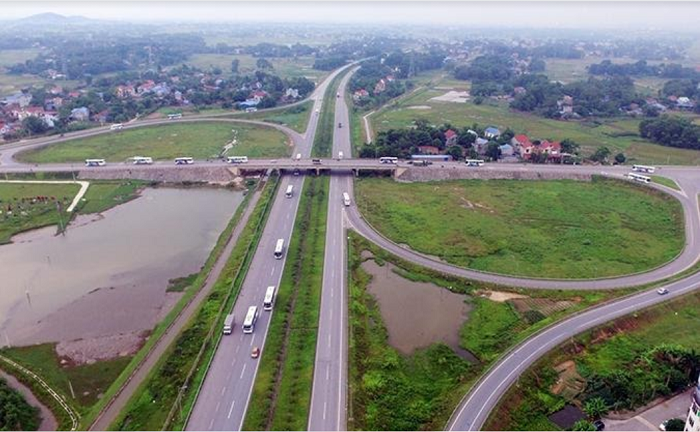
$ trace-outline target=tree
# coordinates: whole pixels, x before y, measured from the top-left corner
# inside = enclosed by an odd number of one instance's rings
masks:
[[[623,164],[626,160],[626,156],[622,153],[617,153],[614,158],[615,162],[619,164]]]
[[[593,155],[591,155],[590,160],[597,162],[603,163],[606,162],[611,153],[610,149],[604,146],[599,146]]]
[[[22,126],[29,134],[33,135],[37,134],[41,134],[45,132],[49,129],[48,125],[45,123],[43,119],[33,116],[29,116],[22,121]]]
[[[592,420],[600,418],[608,412],[609,408],[605,400],[600,397],[593,397],[585,402],[583,410],[587,414],[588,418]]]
[[[231,63],[231,72],[234,74],[238,74],[239,71],[240,61],[239,59],[233,59]]]
[[[578,421],[574,424],[572,431],[596,431],[596,429],[594,425],[590,421],[583,419]]]
[[[267,60],[268,59],[263,58],[259,58],[256,62],[256,68],[265,70],[270,70],[274,69],[272,63]]]
[[[501,155],[501,151],[499,146],[498,143],[494,142],[489,142],[486,149],[485,154],[488,157],[495,161],[499,159]]]
[[[460,160],[463,156],[463,148],[457,145],[454,145],[447,148],[446,154],[452,156],[454,160]]]
[[[572,140],[567,138],[567,139],[562,140],[560,144],[561,146],[561,151],[564,153],[574,154],[578,154],[580,147],[577,143]]]
[[[681,419],[677,418],[673,418],[666,421],[665,428],[666,431],[683,431],[685,427],[685,423],[686,422]]]

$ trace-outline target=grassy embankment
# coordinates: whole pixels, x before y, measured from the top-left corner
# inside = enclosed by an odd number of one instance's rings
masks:
[[[235,118],[240,118],[254,120],[262,120],[266,122],[279,124],[287,126],[300,133],[306,132],[305,131],[312,113],[313,101],[308,101],[301,104],[290,107],[286,107],[282,106],[275,110],[250,113],[245,113],[235,114],[230,117]]]
[[[213,355],[217,337],[221,334],[214,330],[219,328],[225,315],[224,311],[233,304],[245,277],[245,273],[261,235],[277,185],[276,177],[266,184],[262,195],[247,224],[232,251],[221,274],[212,290],[189,323],[180,333],[175,341],[162,356],[135,393],[110,428],[121,430],[139,430],[180,429],[186,415],[194,401],[195,394],[204,377],[204,366]],[[211,265],[206,265],[192,288],[186,294],[195,295],[203,285],[208,274],[230,235],[242,212],[238,211],[232,222],[220,239],[220,249],[210,257]],[[186,390],[182,395],[180,391],[186,383]],[[177,403],[182,410],[173,410]],[[170,417],[171,409],[175,416]]]
[[[152,157],[156,160],[166,160],[181,156],[190,156],[196,159],[214,158],[221,154],[223,147],[235,138],[238,143],[226,154],[233,155],[246,155],[250,157],[281,157],[290,155],[290,148],[287,142],[287,138],[283,133],[272,128],[221,122],[177,123],[123,130],[97,136],[75,140],[18,154],[18,160],[30,163],[55,163],[66,162],[83,163],[86,158],[102,158],[110,162],[122,162],[136,155]]]
[[[137,196],[137,190],[145,184],[138,181],[96,181],[91,183],[82,201],[71,214],[65,211],[81,187],[76,184],[22,184],[0,183],[0,244],[9,243],[12,236],[22,232],[47,226],[56,225],[60,231],[67,225],[75,214],[85,214],[101,212],[132,199]],[[26,179],[36,180],[36,177],[30,178],[25,176]],[[37,197],[48,197],[48,199],[37,199]],[[60,203],[60,212],[56,207]]]
[[[358,181],[356,186],[358,207],[373,226],[395,242],[407,244],[415,250],[442,258],[456,265],[495,273],[550,278],[590,278],[620,275],[644,271],[666,263],[680,252],[684,243],[683,213],[680,204],[673,198],[663,193],[624,182],[595,178],[592,182],[554,181],[473,180],[404,184],[385,179],[367,178]]]
[[[622,152],[628,157],[628,163],[695,165],[700,164],[700,152],[695,150],[671,148],[654,144],[639,136],[638,127],[641,120],[628,118],[600,119],[593,121],[561,121],[549,119],[509,109],[506,102],[497,102],[487,99],[482,105],[476,105],[470,101],[466,103],[455,103],[434,101],[430,98],[442,95],[448,91],[445,87],[455,87],[453,80],[444,80],[445,85],[439,79],[435,82],[403,99],[397,104],[387,107],[380,112],[370,117],[374,132],[409,127],[415,119],[425,119],[434,124],[449,123],[456,127],[471,126],[474,122],[484,126],[493,125],[503,129],[508,127],[517,133],[525,133],[532,139],[547,139],[560,140],[569,138],[581,145],[584,154],[590,154],[599,146],[607,146],[613,153]]]
[[[484,430],[558,430],[547,417],[568,403],[585,407],[587,400],[598,397],[611,400],[613,404],[639,406],[678,387],[683,388],[698,377],[684,369],[692,364],[679,353],[700,350],[700,340],[697,336],[700,325],[700,294],[695,293],[618,319],[610,323],[577,336],[549,353],[522,375],[519,386],[511,387],[489,418]],[[700,357],[695,355],[695,368],[700,367]],[[664,350],[677,353],[670,357]]]
[[[651,177],[653,182],[677,190],[681,190],[678,184],[672,179],[663,176],[653,175],[649,177]]]
[[[323,273],[329,181],[329,177],[307,178],[304,190],[300,194],[299,212],[291,240],[283,275],[278,291],[275,308],[244,425],[245,430],[304,430],[307,424],[312,385]]]
[[[624,294],[629,291],[604,292],[529,290],[496,286],[453,277],[407,262],[388,253],[351,232],[349,252],[350,286],[349,423],[350,430],[436,430],[442,428],[454,408],[484,370],[509,347],[565,316],[595,304]],[[361,267],[363,251],[370,251],[379,265],[387,261],[397,266],[396,273],[409,280],[432,283],[454,292],[471,295],[466,301],[472,302],[472,311],[460,331],[460,346],[471,351],[480,360],[473,365],[463,360],[444,344],[435,344],[404,356],[387,344],[387,335],[378,305],[366,289],[372,278]],[[521,299],[498,302],[482,296],[485,290],[507,291],[527,296]]]

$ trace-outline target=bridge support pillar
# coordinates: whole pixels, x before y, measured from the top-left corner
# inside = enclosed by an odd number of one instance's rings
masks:
[[[240,176],[240,168],[236,167],[229,167],[228,169],[233,175],[237,177]]]
[[[398,179],[405,171],[406,173],[407,168],[401,167],[397,167],[397,168],[393,170],[393,177],[394,179]]]

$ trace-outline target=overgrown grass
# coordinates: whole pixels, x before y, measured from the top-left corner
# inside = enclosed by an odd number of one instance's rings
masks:
[[[592,182],[562,181],[473,180],[404,184],[385,179],[365,178],[356,182],[357,204],[366,218],[377,229],[395,242],[407,244],[418,251],[437,256],[459,266],[505,274],[555,278],[588,278],[620,275],[647,270],[669,261],[679,253],[683,245],[684,233],[682,207],[674,198],[660,192],[630,184],[596,177]]]
[[[22,430],[26,431],[37,430],[41,421],[41,417],[39,408],[29,404],[23,394],[9,385],[4,377],[0,377],[0,401],[3,401],[0,405],[0,430]]]
[[[484,430],[542,430],[540,426],[547,416],[561,407],[565,403],[580,404],[590,397],[602,394],[597,391],[596,377],[627,373],[646,367],[652,367],[651,372],[645,372],[646,379],[654,380],[660,366],[658,362],[664,362],[664,356],[648,356],[649,351],[656,347],[678,347],[685,350],[700,350],[700,340],[697,336],[700,325],[700,293],[696,292],[621,318],[575,337],[570,341],[551,351],[523,374],[517,386],[511,387],[487,421]],[[554,367],[573,362],[567,373],[560,375]],[[652,397],[655,390],[646,383],[647,397]],[[563,388],[554,393],[553,385],[557,382],[563,383]],[[687,385],[697,377],[693,374]],[[680,377],[674,376],[673,381]]]
[[[227,261],[223,270],[211,292],[200,306],[196,314],[150,372],[111,427],[120,430],[147,430],[170,429],[171,424],[165,423],[191,370],[208,356],[199,356],[201,350],[215,346],[215,340],[210,337],[213,328],[217,328],[222,317],[220,312],[229,304],[235,300],[243,279],[240,275],[240,269],[245,267],[250,259],[261,234],[269,208],[268,204],[274,195],[277,183],[274,179],[266,187],[261,198],[251,216],[250,222],[246,226]],[[188,385],[188,390],[184,398],[192,397],[196,388]],[[184,420],[183,411],[177,411],[178,416],[170,421],[176,422]],[[206,275],[210,271],[206,267],[199,275]]]
[[[278,110],[257,112],[253,113],[245,113],[235,116],[253,120],[262,120],[267,122],[285,125],[300,133],[306,132],[305,131],[312,113],[313,102],[310,100],[301,104],[290,107],[281,106]]]
[[[121,357],[110,360],[100,361],[95,363],[75,366],[70,364],[62,365],[55,349],[56,343],[48,343],[23,347],[7,348],[0,350],[1,354],[15,361],[40,376],[53,388],[65,395],[67,401],[80,412],[84,412],[94,404],[129,362],[132,357]],[[75,395],[73,399],[70,389],[71,384]],[[4,362],[0,365],[4,367]]]
[[[244,430],[304,430],[307,425],[312,385],[323,274],[329,177],[308,178],[299,203],[300,212],[296,220],[283,275],[278,291],[275,308],[244,425]]]
[[[227,154],[254,157],[282,157],[290,154],[287,138],[283,133],[272,128],[243,124],[216,122],[190,123],[176,122],[172,124],[134,128],[71,141],[21,153],[16,156],[21,161],[31,163],[55,163],[66,162],[83,163],[86,158],[102,158],[110,162],[123,162],[134,156],[149,156],[157,160],[166,160],[181,156],[189,156],[198,159],[215,158],[221,154],[225,145],[236,139],[236,143]]]
[[[627,294],[630,290],[597,292],[585,291],[535,290],[505,287],[458,278],[410,263],[389,253],[351,232],[349,245],[350,291],[350,353],[349,428],[356,430],[389,429],[430,430],[442,429],[452,411],[479,376],[499,355],[531,334],[564,317],[594,304]],[[479,360],[457,375],[445,376],[442,370],[430,370],[430,367],[443,368],[463,361],[443,345],[433,345],[410,356],[403,356],[387,345],[386,334],[378,307],[366,289],[371,277],[360,267],[362,251],[370,251],[379,264],[389,261],[398,267],[397,273],[402,277],[415,281],[429,282],[458,293],[469,294],[473,309],[460,331],[460,346],[471,351]],[[564,301],[566,306],[542,314],[534,322],[529,311],[519,312],[510,302],[498,303],[479,297],[484,290],[506,291],[525,295],[538,304],[557,304]],[[415,413],[409,408],[391,411],[388,407],[393,406],[422,408]],[[376,382],[387,386],[375,389]],[[435,365],[426,365],[427,358]],[[440,378],[435,383],[431,376]]]
[[[182,277],[171,279],[169,280],[167,289],[165,290],[168,292],[182,292],[189,288],[195,281],[200,273],[194,273],[189,275]]]

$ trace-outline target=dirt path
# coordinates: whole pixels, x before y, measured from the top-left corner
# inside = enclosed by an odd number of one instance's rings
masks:
[[[197,310],[201,302],[206,298],[213,288],[227,261],[261,195],[259,189],[253,195],[245,211],[233,231],[224,249],[211,270],[205,284],[186,306],[165,332],[115,396],[103,410],[95,421],[90,427],[90,430],[107,430],[133,395],[162,355],[173,342],[190,319]]]
[[[4,378],[10,387],[21,393],[29,404],[40,409],[41,422],[38,431],[53,431],[57,430],[57,422],[52,412],[36,398],[29,388],[20,382],[13,376],[6,373],[0,370],[0,377]]]

